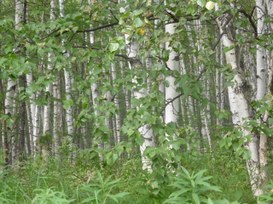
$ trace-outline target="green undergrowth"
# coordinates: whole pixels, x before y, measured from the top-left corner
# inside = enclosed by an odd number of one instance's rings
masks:
[[[100,162],[96,159],[85,160],[88,155],[92,158],[92,151],[78,154],[77,162],[71,162],[71,159],[46,159],[38,158],[20,163],[12,167],[1,170],[0,175],[1,179],[0,188],[0,203],[62,204],[69,203],[78,204],[82,203],[101,204],[123,203],[130,204],[146,204],[203,203],[217,204],[242,203],[252,204],[256,202],[251,194],[248,178],[243,159],[238,158],[230,153],[221,152],[211,153],[195,154],[184,154],[181,160],[181,165],[174,169],[164,166],[160,167],[160,162],[154,172],[150,174],[141,169],[141,160],[137,157],[129,159],[124,157],[111,165],[107,165]],[[267,201],[272,198],[269,192],[264,199]]]

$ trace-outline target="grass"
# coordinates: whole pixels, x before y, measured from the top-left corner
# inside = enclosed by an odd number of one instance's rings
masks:
[[[170,195],[175,190],[170,185],[174,177],[170,175],[163,176],[156,171],[152,174],[148,174],[141,170],[141,164],[139,158],[118,160],[114,165],[101,167],[97,161],[90,160],[89,163],[85,163],[78,157],[78,161],[73,163],[69,160],[46,159],[36,158],[14,166],[8,169],[2,169],[0,173],[1,182],[0,187],[0,203],[64,203],[96,203],[100,204],[105,203],[109,204],[114,203],[146,203],[150,204],[157,203],[163,203]],[[226,199],[232,201],[238,200],[241,203],[257,203],[251,194],[248,178],[243,159],[237,158],[233,154],[222,152],[218,152],[213,154],[203,154],[202,156],[186,154],[181,159],[181,164],[190,172],[198,172],[203,169],[206,169],[205,176],[213,176],[209,183],[220,188],[221,192],[208,191],[206,195],[213,199]]]

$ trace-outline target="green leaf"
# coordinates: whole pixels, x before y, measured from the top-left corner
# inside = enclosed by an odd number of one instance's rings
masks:
[[[206,4],[206,0],[197,0],[197,4],[201,7],[204,7]]]
[[[142,14],[143,12],[143,10],[141,9],[136,9],[138,10],[134,10],[132,14],[135,16],[138,16]]]
[[[66,110],[72,106],[74,105],[74,103],[72,99],[68,99],[63,101],[63,106],[65,110],[66,108]]]
[[[119,203],[119,199],[121,199],[127,196],[128,195],[130,194],[127,192],[120,192],[122,193],[118,193],[114,195],[109,195],[109,199],[110,198],[117,203]]]
[[[134,27],[138,28],[143,26],[144,24],[144,22],[138,17],[135,19],[134,19],[133,23]]]
[[[194,201],[196,204],[200,204],[200,200],[198,195],[196,193],[192,193],[192,197]]]
[[[224,47],[224,51],[225,53],[230,51],[235,48],[233,44],[232,46],[228,47]]]
[[[110,43],[109,48],[110,52],[114,52],[118,50],[120,46],[119,43],[115,43],[117,42],[113,43]]]

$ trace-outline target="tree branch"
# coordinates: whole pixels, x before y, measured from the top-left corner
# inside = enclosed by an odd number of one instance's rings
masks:
[[[110,27],[112,27],[117,25],[120,23],[117,21],[115,22],[114,22],[104,25],[93,28],[91,28],[84,30],[80,30],[76,31],[76,33],[91,32],[103,29]]]
[[[255,8],[254,6],[254,8],[251,13],[252,14],[248,14],[244,9],[238,9],[238,12],[241,13],[247,18],[251,25],[254,30],[255,39],[256,38],[258,37],[257,34],[258,36],[257,32],[257,28],[252,18],[253,12]]]
[[[212,50],[216,50],[215,49],[219,43],[221,39],[224,34],[225,33],[221,33],[216,42],[212,47]]]
[[[95,31],[103,29],[110,27],[112,27],[117,25],[120,23],[117,21],[115,22],[114,22],[107,24],[96,27],[83,30],[77,30],[76,33],[92,32]],[[41,38],[41,40],[43,40],[47,38],[60,30],[59,28],[57,29],[56,29],[52,31],[44,37]],[[68,30],[65,31],[60,34],[61,33],[59,33],[54,36],[57,37],[61,35],[62,34],[67,33],[70,31]]]

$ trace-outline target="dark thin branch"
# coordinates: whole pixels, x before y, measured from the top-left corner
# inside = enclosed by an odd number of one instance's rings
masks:
[[[60,30],[59,28],[54,30],[53,30],[48,34],[45,36],[40,39],[43,40],[49,37]]]
[[[216,42],[212,47],[212,50],[216,50],[215,49],[219,43],[221,39],[224,34],[225,33],[221,33]]]
[[[80,30],[76,31],[77,33],[90,32],[91,32],[103,29],[110,27],[111,27],[115,26],[119,24],[119,22],[115,21],[117,22],[115,22],[108,24],[97,27],[84,30]]]
[[[173,70],[169,67],[168,66],[166,62],[159,56],[156,56],[157,59],[161,61],[161,63],[163,63],[165,67],[168,71],[172,71]]]
[[[252,17],[254,9],[256,8],[254,6],[253,12],[252,10],[251,14],[248,14],[245,10],[241,9],[238,10],[238,12],[242,13],[248,20],[249,21],[251,25],[254,30],[254,34],[256,39],[258,34],[257,33],[257,28],[255,23],[254,22]]]
[[[119,20],[111,9],[110,8],[110,12],[116,21],[119,22]]]
[[[165,107],[171,103],[172,103],[176,100],[178,99],[183,95],[185,94],[183,92],[179,94],[173,98],[169,100],[165,103],[165,105],[164,110],[165,108]],[[201,70],[201,71],[196,80],[199,81],[203,75],[207,70],[208,69],[205,69]],[[164,111],[163,109],[162,111]]]
[[[175,97],[169,100],[165,103],[165,105],[164,110],[166,107],[167,106],[171,103],[172,103],[176,100],[178,99],[183,95],[185,94],[183,92],[181,93]]]
[[[98,50],[102,50],[102,49],[95,47],[91,46],[93,47],[89,46],[81,45],[75,45],[77,46],[73,46],[73,48],[86,49]]]
[[[207,70],[205,67],[202,71],[201,69],[201,71],[197,78],[197,81],[199,81],[203,75]]]
[[[170,11],[166,9],[163,11],[173,19],[173,22],[171,23],[175,23],[179,22],[179,18],[181,17],[174,16],[176,15]],[[183,16],[183,19],[184,17],[187,21],[191,21],[195,20],[200,19],[201,16],[198,14],[199,15],[191,16]]]
[[[83,30],[79,30],[74,33],[77,33],[91,32],[95,31],[111,27],[118,25],[119,23],[117,20],[116,22],[108,23],[110,24],[103,25],[96,27]],[[58,29],[60,28],[56,29],[52,31],[47,35],[44,37],[40,39],[43,40],[47,38],[55,33],[56,33],[61,29]],[[56,34],[55,37],[57,37],[61,35],[62,34],[70,32],[68,31],[64,31],[64,32]]]
[[[250,16],[253,16],[256,8],[256,6],[254,6],[251,12]]]
[[[174,22],[173,23],[179,22],[179,19],[170,11],[166,9],[164,9],[164,12],[172,18]]]

